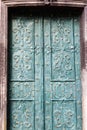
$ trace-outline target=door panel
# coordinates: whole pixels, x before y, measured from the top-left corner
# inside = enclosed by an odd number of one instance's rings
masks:
[[[70,17],[61,17],[63,18],[58,17],[54,17],[52,18],[45,18],[44,23],[44,77],[45,103],[45,130],[71,130],[81,130],[81,97],[80,68],[80,37],[79,32],[80,34],[79,25],[79,19]]]
[[[8,117],[10,122],[8,128],[8,129],[13,130],[35,130],[35,129],[39,130],[43,130],[43,84],[43,53],[42,46],[43,48],[42,23],[42,18],[34,17],[35,18],[29,17],[30,18],[20,17],[15,17],[17,18],[12,18],[11,23],[12,24],[11,26],[12,32],[10,45],[9,50],[9,57],[11,57],[10,60],[9,64],[10,68],[9,79],[9,96],[8,101],[9,99],[9,104],[8,113],[9,117]]]
[[[52,80],[55,81],[70,81],[75,80],[75,76],[74,61],[74,54],[73,50],[74,52],[73,31],[73,19],[71,18],[53,18],[51,21],[51,39],[52,55],[51,59],[52,65],[51,64],[52,68]]]
[[[75,17],[65,17],[51,16],[53,17],[47,16],[37,16],[33,15],[28,17],[20,16],[12,17],[10,21],[10,31],[9,35],[10,39],[9,44],[10,42],[9,49],[9,69],[8,92],[8,104],[9,102],[8,111],[8,130],[82,130],[81,107],[81,92],[80,69],[80,41],[79,18]]]
[[[35,64],[34,61],[34,21],[31,17],[31,19],[25,18],[26,19],[21,18],[17,18],[13,20],[12,25],[12,41],[11,50],[10,48],[12,56],[11,58],[12,60],[11,65],[12,69],[11,74],[11,79],[12,81],[14,80],[19,80],[17,81],[25,80],[23,81],[27,80],[29,81],[30,80],[34,80],[34,67],[35,69],[34,64]]]

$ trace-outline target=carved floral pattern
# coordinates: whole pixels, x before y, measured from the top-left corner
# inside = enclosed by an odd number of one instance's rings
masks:
[[[57,101],[59,102],[54,102],[53,105],[53,122],[54,130],[58,130],[56,129],[63,130],[76,130],[76,122],[75,115],[76,117],[75,112],[75,102],[73,101],[74,102],[68,101],[68,103],[65,101]]]
[[[23,129],[26,130],[34,130],[33,127],[33,119],[34,121],[33,117],[34,119],[33,114],[34,114],[33,109],[33,103],[28,101],[17,101],[15,102],[16,101],[10,103],[12,108],[9,117],[10,115],[11,121],[10,119],[11,123],[11,127],[13,127],[10,129],[15,130]]]
[[[55,82],[57,83],[51,83],[53,84],[52,87],[53,90],[52,91],[53,95],[52,93],[53,97],[53,99],[66,100],[72,100],[76,99],[75,88],[75,83],[63,82],[64,83],[58,82],[59,83]]]
[[[19,99],[26,100],[26,99],[31,100],[32,99],[33,101],[34,97],[34,83],[32,82],[11,82],[9,85],[9,98],[12,99],[17,99],[21,100]]]
[[[33,81],[34,77],[34,38],[33,34],[34,26],[33,27],[34,21],[32,19],[30,20],[26,18],[25,19],[23,18],[17,18],[12,20],[12,44],[10,48],[10,53],[12,53],[11,61],[12,61],[11,65],[10,65],[12,72],[11,71],[11,76],[12,80],[27,80],[32,79]]]
[[[44,33],[46,30],[46,34],[42,35],[41,28],[43,22],[39,20],[35,20],[31,18],[19,18],[21,17],[12,20],[12,43],[10,49],[10,53],[12,53],[11,61],[10,65],[11,75],[11,81],[9,84],[9,96],[11,108],[10,117],[11,117],[10,121],[12,126],[11,130],[17,130],[21,129],[26,130],[34,130],[34,128],[37,130],[42,130],[44,127],[44,123],[47,130],[54,130],[81,130],[81,124],[80,126],[81,118],[81,109],[80,76],[80,63],[79,65],[80,60],[79,51],[80,53],[79,40],[79,36],[77,33],[78,29],[74,27],[76,22],[79,23],[71,18],[57,18],[50,21],[48,19],[47,22],[46,27],[44,27]],[[44,76],[45,83],[43,83],[43,63],[45,70]],[[46,43],[41,46],[42,40],[43,38]],[[48,58],[46,63],[44,61]],[[45,73],[47,77],[45,79]],[[77,112],[75,111],[77,106]],[[51,28],[48,30],[49,26]],[[43,110],[45,112],[43,115]],[[74,37],[73,39],[73,35],[75,35]],[[46,87],[45,89],[42,87]],[[50,38],[50,45],[49,43]],[[45,106],[44,108],[43,103]]]
[[[74,77],[75,79],[74,60],[74,47],[75,49],[73,42],[73,31],[72,27],[73,23],[72,24],[72,19],[57,19],[59,20],[52,21],[52,30],[51,28],[52,35],[51,33],[52,37],[52,46],[51,44],[52,48],[52,79],[55,80],[59,80],[63,81],[63,80],[67,81],[71,80],[75,80]]]

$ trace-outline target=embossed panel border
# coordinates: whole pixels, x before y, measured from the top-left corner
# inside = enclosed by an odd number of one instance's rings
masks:
[[[23,6],[44,6],[46,5],[42,2],[43,3],[31,2],[30,4],[29,0],[0,0],[0,130],[7,130],[7,123],[6,125],[7,119],[7,58],[7,41],[8,41],[7,37],[8,33],[7,35],[8,26],[7,28],[8,22],[8,9],[9,7],[13,7],[18,6],[16,7]],[[73,2],[73,0],[70,2],[61,2],[50,4],[52,6],[63,6],[67,7],[68,6],[70,7],[83,8],[83,10],[81,16],[81,27],[80,25],[81,33],[81,65],[82,79],[81,77],[82,85],[82,101],[83,119],[83,130],[86,130],[87,126],[87,93],[87,0],[81,1],[83,2],[77,2],[76,4],[75,0]]]

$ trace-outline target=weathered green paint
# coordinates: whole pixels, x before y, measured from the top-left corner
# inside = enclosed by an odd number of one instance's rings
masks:
[[[81,94],[80,71],[80,39],[79,22],[79,18],[75,17],[63,17],[53,16],[51,17],[31,16],[29,17],[13,17],[11,20],[11,35],[9,48],[9,52],[10,60],[9,65],[10,73],[8,87],[8,93],[9,97],[8,100],[9,104],[8,111],[8,118],[9,122],[8,126],[8,130],[82,130],[82,125],[81,127],[82,122],[81,107]]]

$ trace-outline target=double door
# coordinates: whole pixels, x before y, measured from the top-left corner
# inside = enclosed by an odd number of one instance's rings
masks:
[[[8,67],[9,65],[8,94],[8,130],[81,130],[81,123],[82,125],[81,116],[81,93],[80,70],[80,40],[79,19],[78,17],[68,16],[61,17],[57,16],[35,16],[27,16],[26,17],[22,16],[12,17],[10,21],[9,32],[9,56],[9,60]]]

